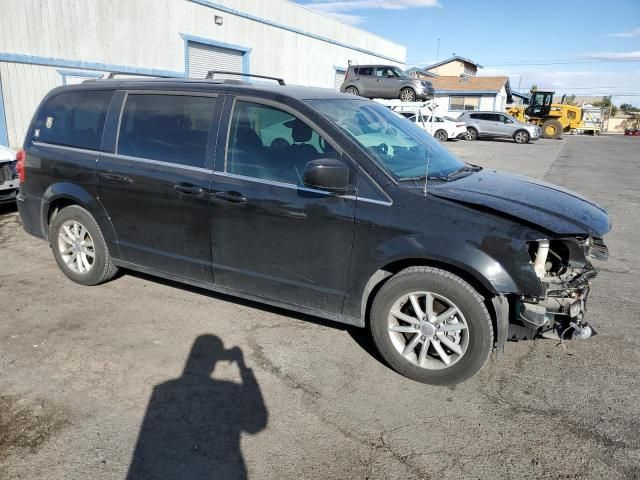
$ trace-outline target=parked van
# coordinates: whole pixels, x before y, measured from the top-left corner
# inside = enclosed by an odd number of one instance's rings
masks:
[[[368,329],[386,362],[403,375],[430,384],[450,384],[464,381],[481,369],[493,348],[501,350],[507,338],[565,334],[586,338],[590,331],[584,319],[585,303],[595,271],[589,258],[607,258],[602,238],[610,229],[610,218],[600,206],[570,191],[534,180],[484,169],[460,161],[423,130],[375,102],[328,90],[216,80],[163,79],[159,80],[100,80],[55,89],[44,98],[28,129],[18,168],[20,183],[18,206],[24,230],[47,241],[63,274],[81,285],[96,285],[112,279],[118,269],[130,269]]]

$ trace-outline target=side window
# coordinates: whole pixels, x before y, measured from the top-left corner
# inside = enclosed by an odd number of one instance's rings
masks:
[[[391,69],[387,67],[381,67],[376,69],[376,77],[380,78],[395,77],[395,72]]]
[[[204,167],[206,163],[206,149],[208,136],[211,125],[216,98],[203,96],[153,94],[129,94],[127,98],[122,116],[118,141],[118,154],[196,167]]]
[[[373,74],[373,68],[371,67],[360,67],[359,70],[358,75],[361,76],[372,76]]]
[[[39,111],[32,134],[34,140],[60,145],[96,150],[100,149],[103,129],[113,91],[83,90],[85,91],[70,91],[56,95],[48,100]]]
[[[480,114],[470,114],[469,117],[473,119],[480,119]]]
[[[227,147],[226,172],[235,174],[293,184],[301,185],[306,164],[311,160],[330,157],[339,158],[337,152],[306,123],[287,112],[274,107],[245,101],[237,101],[234,108]]]

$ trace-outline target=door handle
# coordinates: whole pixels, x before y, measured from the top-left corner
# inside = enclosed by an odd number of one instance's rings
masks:
[[[174,185],[175,190],[179,193],[186,195],[201,195],[204,191],[204,189],[195,185],[187,183],[179,183]]]
[[[98,174],[99,178],[109,182],[114,183],[128,184],[133,183],[133,179],[127,176],[108,172],[102,172]]]
[[[224,191],[222,192],[216,192],[215,194],[216,198],[226,201],[234,203],[247,203],[247,198],[243,196],[240,192],[234,191]]]

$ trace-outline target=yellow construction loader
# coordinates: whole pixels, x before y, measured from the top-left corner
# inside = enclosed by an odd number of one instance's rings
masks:
[[[515,117],[520,121],[532,123],[540,126],[543,138],[559,138],[563,132],[567,132],[573,129],[578,129],[582,128],[583,113],[581,108],[576,106],[560,103],[552,103],[554,92],[546,91],[534,91],[529,105],[517,105],[507,106],[506,113]]]

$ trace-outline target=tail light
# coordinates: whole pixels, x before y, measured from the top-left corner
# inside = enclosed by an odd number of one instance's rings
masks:
[[[24,150],[20,150],[16,155],[17,164],[16,165],[16,170],[18,174],[19,179],[19,183],[24,183],[26,178],[25,164],[26,154]]]

